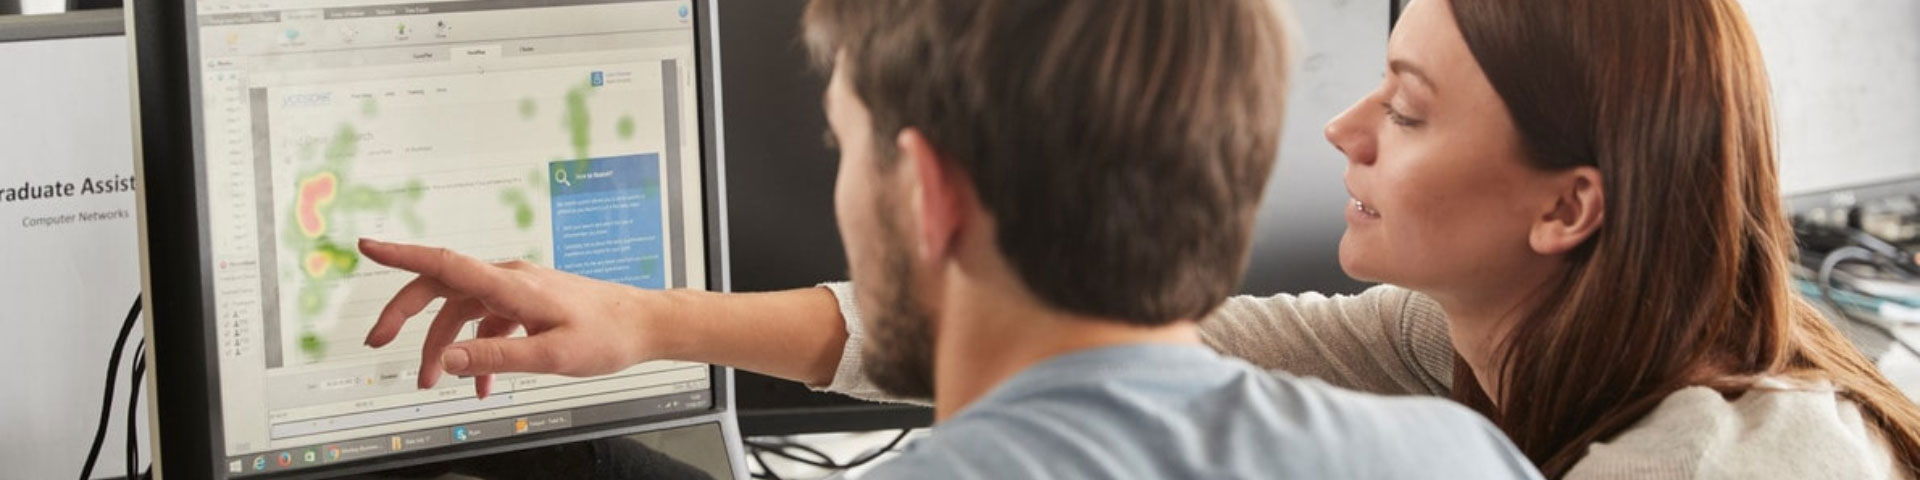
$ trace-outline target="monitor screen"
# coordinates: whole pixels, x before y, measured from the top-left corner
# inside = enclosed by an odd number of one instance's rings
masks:
[[[470,379],[445,377],[432,389],[416,389],[420,344],[438,304],[417,316],[390,346],[373,350],[362,342],[387,300],[414,276],[362,259],[354,245],[362,237],[443,247],[491,262],[519,260],[642,289],[715,287],[709,239],[701,64],[695,3],[685,0],[478,0],[401,2],[205,0],[190,5],[187,35],[198,147],[207,318],[212,320],[218,406],[212,428],[221,473],[237,477],[306,471],[575,433],[599,426],[698,416],[715,410],[719,370],[701,363],[649,362],[607,376],[499,375],[492,396],[477,399]]]

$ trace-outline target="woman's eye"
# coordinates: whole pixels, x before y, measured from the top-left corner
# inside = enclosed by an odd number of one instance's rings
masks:
[[[1381,105],[1386,113],[1387,118],[1395,124],[1404,127],[1418,127],[1423,121],[1403,115],[1389,103],[1383,103]]]

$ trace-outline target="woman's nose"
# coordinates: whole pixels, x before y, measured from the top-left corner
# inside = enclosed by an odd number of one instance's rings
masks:
[[[1369,103],[1363,99],[1330,121],[1325,128],[1324,135],[1331,144],[1346,156],[1350,164],[1370,164],[1374,162],[1376,150],[1376,139],[1373,128],[1373,123],[1364,120],[1373,117],[1368,115]]]

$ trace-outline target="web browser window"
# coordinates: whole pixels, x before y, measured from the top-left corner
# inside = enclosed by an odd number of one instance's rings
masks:
[[[608,376],[499,375],[488,398],[476,399],[471,380],[447,376],[433,389],[417,390],[418,350],[438,303],[412,320],[390,346],[375,350],[362,341],[390,296],[414,276],[362,259],[355,246],[360,237],[444,247],[491,262],[522,260],[601,280],[652,289],[707,287],[698,78],[693,10],[688,1],[475,0],[401,3],[307,2],[204,2],[199,6],[198,59],[215,295],[222,411],[229,474],[274,472],[655,415],[712,409],[711,370],[707,364],[651,361]]]

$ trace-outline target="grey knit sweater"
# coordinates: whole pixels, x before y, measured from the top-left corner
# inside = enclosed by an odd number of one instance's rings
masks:
[[[1566,478],[1573,479],[1910,479],[1911,473],[1897,467],[1882,436],[1865,422],[1857,405],[1836,395],[1830,384],[1769,380],[1759,389],[1730,402],[1706,386],[1684,389],[1667,397],[1652,413],[1614,438],[1595,443]],[[1442,311],[1432,299],[1401,288],[1381,285],[1356,296],[1289,295],[1233,297],[1200,325],[1203,341],[1224,354],[1240,357],[1258,366],[1319,378],[1341,387],[1383,394],[1447,395],[1451,387],[1453,352]],[[865,336],[849,283],[825,284],[837,296],[849,336],[833,382],[820,389],[873,400],[896,401],[877,390],[863,375],[859,352]]]

